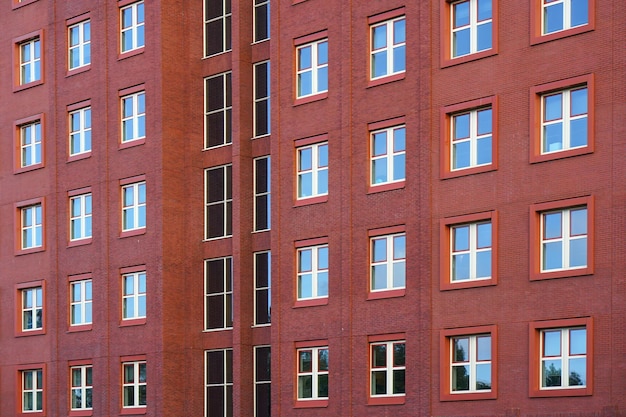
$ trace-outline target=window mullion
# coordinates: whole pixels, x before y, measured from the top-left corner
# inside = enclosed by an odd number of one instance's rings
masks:
[[[388,236],[385,238],[386,242],[386,246],[387,252],[386,256],[387,272],[386,276],[387,280],[387,289],[393,289],[394,253],[394,243],[393,236]]]
[[[393,21],[385,23],[386,27],[387,43],[386,47],[387,51],[386,57],[387,59],[387,75],[394,74],[393,61],[393,53],[394,45],[393,41],[394,35],[393,29],[394,29]]]
[[[470,135],[469,139],[470,143],[470,166],[476,166],[478,158],[477,159],[478,147],[477,139],[478,131],[478,111],[474,110],[470,112]]]
[[[470,336],[468,345],[469,347],[468,357],[469,359],[469,384],[470,382],[469,391],[471,392],[476,391],[476,376],[477,366],[476,368],[477,362],[477,340],[476,336]]]
[[[563,134],[563,150],[570,149],[570,139],[571,131],[570,126],[572,109],[571,108],[571,90],[565,90],[562,95],[563,99],[562,104],[562,122],[563,126],[562,130]]]
[[[562,215],[562,268],[566,269],[570,267],[570,249],[571,233],[570,227],[571,223],[570,218],[571,214],[571,210],[563,210]]]
[[[478,47],[477,45],[478,37],[478,6],[476,0],[470,0],[469,10],[470,18],[470,23],[469,27],[470,33],[470,54],[476,52]]]

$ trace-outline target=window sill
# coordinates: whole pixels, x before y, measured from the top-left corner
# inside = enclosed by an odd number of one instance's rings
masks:
[[[41,252],[45,251],[44,245],[39,247],[23,249],[17,249],[15,253],[16,256],[18,256],[35,253]]]
[[[141,228],[135,229],[132,230],[122,231],[120,235],[120,238],[125,238],[135,236],[143,235],[147,232],[145,227]]]
[[[299,199],[295,201],[294,206],[294,207],[298,207],[303,206],[315,204],[327,202],[328,200],[328,196],[326,193],[326,195],[311,197]]]
[[[69,417],[86,417],[94,415],[93,414],[93,410],[91,409],[87,409],[89,410],[70,410],[68,414]]]
[[[496,165],[492,163],[487,165],[467,168],[453,171],[441,171],[441,179],[445,179],[456,178],[464,176],[467,176],[480,173],[488,172],[497,170]]]
[[[374,397],[369,397],[368,400],[367,405],[374,405],[372,406],[381,405],[400,405],[405,404],[406,395],[396,396]]]
[[[498,54],[497,49],[493,48],[490,49],[458,57],[452,58],[443,58],[441,62],[441,68],[445,68],[477,60],[484,58],[494,56]]]
[[[372,194],[382,192],[393,190],[402,189],[405,187],[405,180],[391,183],[386,183],[370,185],[367,192],[368,194]]]
[[[82,153],[69,156],[67,162],[72,162],[84,159],[87,159],[91,157],[91,151],[90,151]]]
[[[141,407],[127,408],[122,408],[120,411],[120,415],[144,415],[147,413],[147,409],[146,405]]]
[[[120,151],[121,149],[125,149],[141,145],[144,145],[146,140],[144,136],[143,138],[134,139],[123,142],[120,143],[119,147]]]
[[[594,30],[594,24],[590,22],[590,23],[581,26],[547,34],[546,35],[534,36],[531,35],[530,44],[533,45],[538,45],[547,42],[568,37],[592,31]]]
[[[38,80],[29,83],[17,85],[16,84],[13,88],[13,93],[25,90],[43,84],[43,80]]]
[[[572,269],[566,269],[554,271],[538,272],[532,273],[530,277],[530,281],[536,281],[553,279],[575,277],[590,275],[594,273],[592,266],[588,266],[584,268]]]
[[[497,285],[497,279],[494,277],[487,279],[473,279],[456,282],[449,281],[448,277],[446,281],[442,281],[440,289],[442,291],[454,290],[463,289],[484,287]]]
[[[72,240],[68,242],[68,248],[70,247],[74,247],[87,245],[92,243],[92,237],[88,237],[88,238],[79,239],[75,240]]]
[[[26,337],[33,336],[42,335],[46,334],[45,329],[40,329],[28,331],[22,330],[21,329],[16,331],[14,335],[16,337]]]
[[[443,401],[461,401],[484,400],[493,400],[497,399],[497,394],[493,390],[488,392],[484,392],[462,393],[449,393],[442,394],[440,400]]]
[[[70,77],[81,73],[89,71],[91,68],[91,64],[86,64],[86,65],[72,69],[68,69],[66,73],[66,77]]]
[[[565,397],[584,396],[588,396],[592,395],[592,388],[588,386],[583,388],[571,388],[540,390],[532,390],[529,394],[530,397],[540,397],[544,398],[549,397]]]
[[[328,399],[312,400],[304,400],[298,399],[294,405],[294,408],[319,408],[328,407]]]
[[[42,162],[40,163],[39,163],[22,167],[15,168],[14,170],[14,174],[19,174],[36,170],[43,168],[44,166],[43,162]]]
[[[145,46],[143,46],[138,48],[120,53],[118,56],[118,61],[121,60],[134,56],[139,55],[143,53],[145,49]]]
[[[543,154],[536,154],[530,156],[530,163],[537,163],[567,158],[575,156],[583,155],[593,153],[593,148],[589,145],[580,148],[570,149],[559,151]]]
[[[325,92],[319,93],[299,98],[297,97],[294,102],[294,106],[297,106],[317,101],[325,99],[329,96],[327,91]]]
[[[367,88],[375,87],[386,84],[405,79],[406,73],[405,71],[399,73],[387,75],[374,79],[370,79],[368,82]]]
[[[323,297],[325,298],[308,299],[302,300],[298,300],[294,303],[293,308],[299,308],[317,306],[328,305],[328,297]]]
[[[91,331],[92,329],[92,323],[87,323],[89,324],[74,325],[70,325],[67,332],[70,333],[74,333],[87,331]]]
[[[370,291],[368,294],[367,300],[373,300],[391,298],[404,297],[406,291],[403,287],[402,289],[398,289],[384,290],[374,292]]]
[[[142,318],[128,319],[124,319],[120,322],[119,327],[128,327],[132,326],[145,325],[146,323],[146,318],[144,317]]]

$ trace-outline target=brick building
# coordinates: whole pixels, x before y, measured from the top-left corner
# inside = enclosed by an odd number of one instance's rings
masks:
[[[0,416],[397,416],[626,416],[625,262],[626,94],[626,3],[619,0],[435,1],[261,0],[3,0],[0,12],[0,115]]]

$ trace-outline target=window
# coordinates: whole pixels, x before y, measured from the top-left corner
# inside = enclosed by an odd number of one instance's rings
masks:
[[[215,259],[205,260],[205,330],[219,330],[232,328],[233,324],[233,290],[232,257],[224,257]]]
[[[327,39],[323,39],[314,42],[305,44],[297,47],[296,51],[297,57],[297,92],[296,97],[301,98],[326,92],[328,91],[328,43]]]
[[[87,239],[92,237],[92,197],[91,193],[84,194],[70,197],[70,239],[73,240]]]
[[[42,203],[21,207],[21,250],[39,248],[43,247],[43,214]]]
[[[492,20],[492,0],[463,0],[451,4],[451,42],[452,58],[454,58],[487,50],[492,48],[493,37]]]
[[[537,243],[531,261],[534,269],[530,279],[540,279],[572,276],[592,273],[593,264],[592,259],[592,225],[593,203],[591,197],[581,197],[569,200],[538,204],[531,206],[531,227]]]
[[[122,275],[122,320],[128,320],[146,318],[146,272],[142,271]]]
[[[269,230],[271,225],[271,197],[270,188],[271,184],[270,165],[270,156],[257,158],[254,161],[254,181],[255,185],[254,194],[254,231]]]
[[[270,4],[269,0],[254,0],[254,42],[259,42],[270,38]]]
[[[254,346],[254,388],[255,412],[254,417],[271,417],[271,350],[270,346]]]
[[[231,36],[231,19],[232,15],[231,4],[231,0],[204,0],[204,33],[205,37],[204,44],[204,56],[206,57],[231,50],[232,37]]]
[[[146,138],[146,111],[145,92],[141,91],[136,93],[121,97],[122,115],[122,143],[126,143],[135,140]]]
[[[205,400],[206,404],[205,413],[206,417],[233,417],[233,353],[232,349],[221,349],[219,350],[211,350],[205,351]]]
[[[232,88],[231,73],[230,72],[211,77],[205,79],[205,148],[211,148],[226,145],[232,143]]]
[[[271,115],[270,108],[270,61],[266,61],[260,63],[254,64],[254,136],[258,137],[270,134]]]
[[[87,325],[92,323],[92,282],[91,278],[86,280],[81,280],[70,282],[70,325],[73,326]]]
[[[128,231],[146,228],[146,182],[140,182],[122,186],[122,231]]]
[[[44,392],[43,379],[43,369],[31,369],[19,371],[21,375],[22,413],[43,412],[43,396]]]
[[[531,137],[530,162],[537,162],[579,155],[593,152],[594,125],[593,120],[593,75],[587,75],[541,85],[531,88]]]
[[[71,411],[80,410],[92,410],[92,391],[93,387],[92,376],[92,365],[82,365],[80,366],[73,366],[70,368],[71,380]]]
[[[91,64],[91,55],[90,44],[91,40],[90,31],[90,20],[86,20],[68,27],[68,44],[69,48],[68,53],[68,66],[69,70],[73,70]]]
[[[497,330],[495,326],[481,326],[476,327],[442,330],[441,335],[441,359],[443,365],[441,371],[441,401],[447,401],[496,398],[497,394],[495,346],[497,342]]]
[[[302,199],[327,195],[328,193],[328,142],[317,143],[306,146],[297,147],[297,191],[298,199]]]
[[[122,386],[123,408],[146,407],[147,403],[146,399],[147,393],[146,361],[135,361],[133,362],[126,362],[122,363],[122,371],[123,375]]]
[[[592,335],[593,331],[591,318],[577,318],[551,321],[535,322],[530,324],[531,335],[531,354],[530,385],[530,397],[537,397],[591,395],[592,380],[593,374],[592,369]]]
[[[405,126],[395,126],[384,129],[371,132],[371,185],[374,186],[399,182],[405,180],[405,171],[406,131]]]
[[[495,285],[497,281],[496,254],[496,247],[495,243],[497,226],[496,212],[487,212],[453,217],[442,220],[441,241],[441,266],[442,272],[441,289],[467,288],[477,286]]]
[[[145,43],[145,31],[144,8],[144,2],[141,1],[122,8],[120,10],[121,44],[120,49],[121,53],[129,52],[144,47]]]
[[[328,278],[329,258],[328,245],[319,245],[321,246],[302,247],[297,250],[297,263],[298,267],[297,278],[297,299],[302,300],[328,297]]]
[[[495,96],[452,105],[442,108],[442,133],[443,139],[441,143],[441,178],[449,178],[489,171],[497,169],[496,156],[497,143],[496,128],[497,100]]]
[[[19,84],[23,85],[42,80],[41,45],[40,38],[36,37],[19,43],[19,53],[20,71]]]
[[[370,343],[370,398],[378,397],[401,396],[405,395],[405,341],[394,341],[392,342],[382,342]]]
[[[19,126],[20,142],[20,168],[31,167],[37,166],[42,164],[42,135],[41,120],[37,120],[30,123]]]
[[[297,397],[298,401],[328,399],[329,387],[328,373],[329,367],[329,352],[328,347],[314,347],[310,348],[297,349],[298,366],[297,367]]]
[[[589,22],[589,0],[542,0],[542,33],[545,35],[588,24]]]
[[[270,324],[271,320],[271,253],[268,251],[254,253],[254,267],[255,289],[255,325],[261,325]]]
[[[370,26],[371,46],[370,45],[371,63],[371,71],[370,78],[375,79],[405,72],[406,40],[405,32],[406,28],[405,17],[403,16],[391,20],[374,24]]]
[[[371,280],[370,287],[370,291],[384,291],[405,288],[406,274],[406,238],[404,233],[400,234],[370,237],[370,243],[371,269],[370,274]]]
[[[232,235],[232,165],[227,165],[205,170],[205,239],[210,239],[227,237]]]
[[[39,286],[40,287],[25,288],[21,289],[20,293],[21,295],[21,324],[22,322],[21,331],[24,332],[29,332],[43,330],[43,287]]]
[[[83,107],[69,113],[69,149],[69,155],[72,156],[83,154],[90,152],[92,147],[91,138],[91,107]]]

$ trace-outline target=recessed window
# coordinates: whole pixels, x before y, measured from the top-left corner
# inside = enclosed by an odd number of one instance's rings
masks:
[[[43,369],[31,369],[29,370],[24,370],[20,371],[21,387],[21,411],[25,413],[43,412],[44,383],[43,376]]]
[[[313,347],[315,348],[297,349],[298,364],[297,369],[297,398],[299,401],[306,400],[313,400],[328,399],[329,389],[329,352],[328,347]]]
[[[382,397],[405,396],[405,341],[394,341],[392,342],[382,342],[370,343],[370,398]]]
[[[90,20],[86,20],[68,27],[68,66],[69,70],[72,70],[89,65],[91,62],[91,41]]]
[[[547,272],[557,270],[583,268],[587,267],[588,213],[586,206],[578,207],[546,212],[541,212],[541,228],[542,232],[541,245],[541,272]]]
[[[43,287],[33,287],[31,288],[25,288],[20,291],[21,299],[21,332],[27,332],[42,330],[43,328]]]
[[[254,42],[259,42],[270,38],[270,4],[269,0],[254,0]]]
[[[323,93],[328,91],[328,39],[316,41],[296,47],[297,65],[296,80],[297,88],[296,97],[301,98],[317,94]]]
[[[492,16],[492,0],[463,0],[465,1],[452,2],[451,7],[451,57],[455,58],[487,50],[492,48],[493,41]]]
[[[543,154],[584,147],[588,146],[588,90],[585,85],[577,88],[564,90],[543,95],[541,99],[542,111],[541,153]]]
[[[24,250],[28,249],[39,248],[43,246],[43,212],[41,204],[36,204],[20,208],[21,216],[21,249]]]
[[[403,181],[405,180],[406,138],[406,130],[405,126],[397,126],[371,132],[371,185],[373,186]]]
[[[205,260],[205,330],[220,330],[233,328],[233,270],[232,257],[220,258]]]
[[[406,63],[406,21],[404,16],[395,19],[375,24],[370,26],[371,34],[371,79],[375,79],[401,73],[405,71]]]
[[[232,191],[232,165],[225,165],[219,167],[211,168],[205,170],[205,239],[212,239],[228,237],[232,235],[232,206],[233,202]]]
[[[71,411],[87,410],[91,410],[93,406],[92,396],[93,384],[93,369],[92,365],[83,365],[79,366],[72,366],[70,369],[70,375]]]
[[[270,156],[257,158],[254,161],[254,182],[255,186],[254,191],[254,231],[258,231],[269,230],[271,226],[271,193]]]
[[[255,318],[254,325],[266,325],[271,323],[271,253],[268,251],[254,253],[255,304]]]
[[[134,140],[141,139],[146,137],[146,111],[145,92],[142,91],[137,93],[125,96],[121,98],[122,116],[122,143],[126,143]]]
[[[589,24],[589,0],[542,0],[542,34],[545,35]]]
[[[486,222],[472,223],[452,226],[450,232],[451,243],[450,266],[451,276],[450,276],[452,283],[473,280],[490,279],[492,275],[492,238],[493,234],[491,220]]]
[[[146,182],[141,182],[122,186],[122,230],[127,231],[141,229],[146,227]]]
[[[36,120],[36,121],[23,125],[19,126],[20,146],[20,167],[23,168],[36,166],[42,164],[42,131],[41,120]]]
[[[92,197],[91,193],[88,193],[71,197],[70,198],[70,240],[75,240],[86,239],[92,237]]]
[[[270,104],[270,61],[265,61],[265,62],[254,64],[254,137],[258,137],[270,134],[271,117]]]
[[[140,272],[130,273],[122,275],[122,319],[125,320],[139,319],[146,318],[146,274],[145,270]]]
[[[488,165],[492,163],[492,125],[493,117],[491,108],[483,108],[458,114],[454,114],[450,116],[451,124],[451,170],[458,170]]]
[[[123,408],[129,408],[146,407],[147,403],[147,367],[145,361],[135,361],[122,363],[122,404]]]
[[[328,284],[329,254],[327,245],[305,247],[297,249],[297,263],[298,267],[297,278],[297,299],[302,300],[328,297]]]
[[[211,77],[205,79],[205,114],[204,118],[205,128],[205,149],[226,145],[232,143],[232,74],[228,72]]]
[[[328,194],[328,142],[323,142],[297,148],[297,191],[298,199],[302,199],[320,196]]]
[[[91,278],[86,280],[81,280],[70,282],[70,326],[76,326],[91,324],[92,322],[92,282]]]
[[[85,107],[69,112],[69,155],[72,156],[83,154],[90,152],[92,148],[91,133],[91,107]]]
[[[224,417],[233,415],[233,353],[232,349],[205,350],[205,398],[206,404],[205,417]]]
[[[404,233],[392,235],[371,237],[370,241],[371,247],[371,283],[370,290],[374,292],[377,291],[384,291],[405,288],[406,282],[406,235]]]
[[[19,84],[23,85],[41,80],[41,45],[40,38],[39,37],[19,43],[19,53],[20,71]]]
[[[127,6],[120,9],[121,45],[120,49],[121,53],[129,52],[144,47],[145,43],[145,27],[144,2],[142,1]]]
[[[232,39],[231,30],[232,11],[231,8],[231,0],[204,0],[204,56],[206,57],[231,50]]]
[[[255,404],[255,412],[254,417],[271,417],[271,346],[254,346],[254,384],[255,390],[254,394]]]

